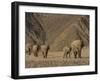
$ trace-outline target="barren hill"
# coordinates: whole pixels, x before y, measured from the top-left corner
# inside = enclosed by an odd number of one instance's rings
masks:
[[[37,43],[41,44],[46,43],[50,44],[50,50],[53,51],[57,50],[58,51],[62,50],[63,47],[67,45],[68,46],[70,46],[70,43],[75,40],[78,39],[84,40],[82,41],[85,43],[83,44],[88,46],[89,42],[89,16],[81,15],[75,15],[59,14],[55,14],[39,13],[27,13],[26,19],[28,20],[25,22],[29,24],[27,25],[26,23],[26,38],[28,37],[27,43],[29,43],[29,40],[30,38],[28,34],[32,35],[31,38],[32,38],[32,42],[34,41],[37,45]],[[27,31],[29,30],[29,27],[31,31]],[[30,15],[31,17],[28,16]]]

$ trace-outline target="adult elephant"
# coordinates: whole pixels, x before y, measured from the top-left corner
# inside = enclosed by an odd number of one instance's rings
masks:
[[[82,40],[76,40],[72,42],[71,45],[71,49],[74,54],[74,57],[77,58],[77,57],[81,58],[81,52],[83,45],[83,44]]]
[[[27,43],[25,46],[25,53],[29,55],[31,55],[32,51],[32,44],[31,43]]]
[[[45,45],[41,45],[41,51],[43,55],[44,58],[47,58],[48,52],[50,48],[50,46],[48,45],[43,44]]]
[[[35,57],[38,57],[38,54],[40,47],[39,45],[33,45],[32,51]]]

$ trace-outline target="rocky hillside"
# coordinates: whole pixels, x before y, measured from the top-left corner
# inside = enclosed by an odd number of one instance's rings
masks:
[[[67,45],[68,46],[70,46],[70,43],[75,40],[78,39],[79,39],[83,40],[84,44],[84,45],[88,45],[89,43],[89,16],[76,15],[72,15],[56,14],[49,14],[43,13],[45,14],[39,13],[26,13],[26,43],[34,42],[32,43],[37,44],[41,44],[46,43],[50,44],[51,50],[51,51],[55,51],[55,50],[59,51],[62,50],[63,47]]]
[[[36,44],[44,44],[44,43],[46,39],[46,33],[42,27],[40,23],[34,15],[35,14],[30,13],[26,13],[26,18],[25,16],[26,20],[25,18],[26,22],[25,20],[26,24],[25,27],[26,25],[25,29],[26,27],[25,31],[26,35],[25,34],[26,41],[26,45],[27,43]]]

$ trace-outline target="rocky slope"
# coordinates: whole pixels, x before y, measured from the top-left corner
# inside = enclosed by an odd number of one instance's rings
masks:
[[[83,40],[84,44],[84,45],[88,46],[89,42],[89,16],[73,15],[56,14],[49,14],[43,13],[45,14],[39,13],[26,13],[26,43],[30,43],[31,42],[35,44],[42,44],[46,43],[50,44],[51,49],[49,50],[53,51],[57,50],[58,51],[62,50],[63,47],[67,45],[68,46],[70,46],[70,43],[75,40],[78,39],[79,39]]]
[[[25,29],[26,27],[25,31],[26,35],[25,34],[26,41],[26,45],[27,43],[38,44],[44,44],[44,43],[46,39],[46,33],[39,22],[38,21],[36,17],[35,18],[34,14],[30,13],[26,13],[26,18],[25,16],[26,20],[25,18],[26,22],[25,20],[26,24],[25,27],[26,25]]]

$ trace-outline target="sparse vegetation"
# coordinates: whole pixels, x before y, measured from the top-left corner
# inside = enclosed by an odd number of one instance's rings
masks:
[[[72,54],[70,58],[63,58],[63,56],[64,52],[49,52],[48,54],[48,58],[46,59],[44,59],[41,53],[39,53],[39,57],[34,57],[34,55],[29,55],[31,56],[27,55],[26,56],[26,61],[25,59],[26,66],[24,67],[29,68],[45,67],[49,67],[64,66],[75,66],[84,65],[88,65],[89,63],[89,57],[85,54],[81,54],[83,55],[82,58],[76,58],[76,60]]]

